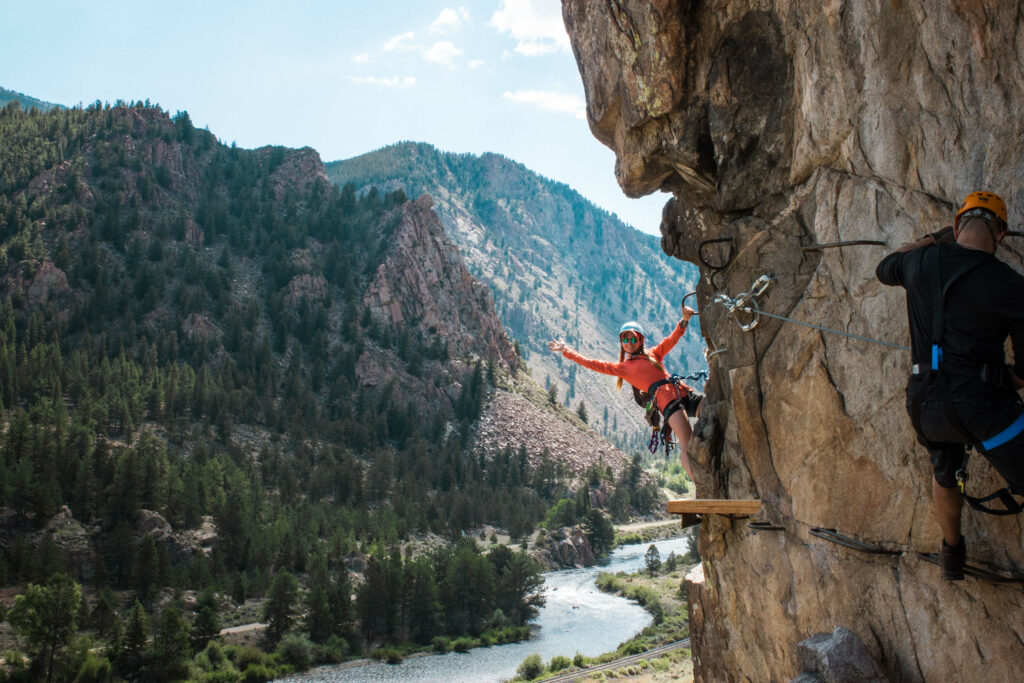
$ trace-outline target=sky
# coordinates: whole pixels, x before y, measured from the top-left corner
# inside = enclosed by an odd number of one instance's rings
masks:
[[[0,86],[51,102],[68,105],[148,99],[171,113],[187,110],[195,126],[206,127],[225,143],[247,148],[274,145],[316,148],[325,162],[348,158],[403,140],[428,142],[443,150],[461,153],[498,152],[545,176],[563,182],[642,231],[657,235],[665,193],[634,200],[625,196],[614,179],[614,154],[591,135],[586,119],[583,87],[562,21],[560,0],[431,1],[423,0],[196,1],[156,2],[149,0],[0,0]]]

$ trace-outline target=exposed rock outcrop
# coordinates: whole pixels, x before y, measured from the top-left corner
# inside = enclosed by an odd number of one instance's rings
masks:
[[[457,357],[471,354],[486,358],[495,358],[514,371],[519,361],[495,311],[493,298],[487,288],[469,273],[458,249],[448,238],[437,215],[432,209],[432,200],[429,195],[421,195],[418,199],[398,207],[389,218],[400,222],[391,235],[389,251],[363,298],[376,318],[393,329],[408,329],[427,339],[439,338],[445,342],[450,353]]]
[[[541,556],[542,561],[549,567],[568,568],[593,565],[596,559],[593,549],[585,532],[578,526],[573,527],[565,527],[554,531],[546,537]]]
[[[477,429],[475,443],[484,452],[493,453],[507,447],[517,449],[522,445],[531,459],[531,466],[537,465],[537,456],[546,450],[573,475],[582,475],[589,466],[601,464],[610,467],[616,477],[631,463],[626,454],[611,446],[594,432],[583,431],[566,420],[535,406],[522,394],[498,390],[483,411]],[[599,507],[606,505],[611,495],[606,488],[595,492]]]
[[[892,680],[1014,679],[1024,655],[1024,595],[1017,589],[970,580],[950,586],[917,553],[937,551],[939,537],[930,502],[930,468],[903,411],[903,386],[910,364],[907,352],[766,318],[750,333],[743,333],[723,306],[711,303],[716,294],[738,295],[765,273],[778,279],[757,302],[767,312],[903,345],[908,344],[902,293],[877,284],[873,267],[884,254],[909,239],[949,223],[952,209],[970,190],[987,188],[1002,194],[1011,205],[1011,229],[1017,229],[1024,197],[1024,119],[1018,114],[1023,99],[1022,19],[1017,3],[916,0],[897,2],[761,3],[748,0],[705,2],[563,0],[563,13],[584,83],[591,130],[617,153],[616,176],[627,195],[663,190],[673,193],[662,216],[664,251],[697,264],[703,240],[731,237],[736,258],[712,280],[709,266],[727,257],[723,245],[705,245],[699,294],[702,330],[714,350],[707,402],[691,446],[700,498],[761,498],[765,517],[784,525],[784,532],[754,534],[742,523],[714,517],[702,523],[703,579],[689,582],[697,680],[743,679],[759,672],[784,680],[801,673],[795,642],[842,625],[851,629]],[[1024,574],[1024,524],[1017,518],[994,518],[967,512],[965,527],[971,560]],[[901,552],[893,556],[864,555],[808,534],[814,526],[829,527]],[[982,458],[973,458],[970,467],[974,491],[987,492],[1002,484]],[[803,251],[809,245],[857,239],[880,240],[886,245]],[[1000,256],[1020,270],[1024,246],[1011,240]]]
[[[876,662],[872,659],[863,643],[850,631],[843,627],[837,627],[834,632],[817,634],[798,644],[798,650],[804,673],[793,682],[812,683],[887,683],[888,680],[880,670]]]

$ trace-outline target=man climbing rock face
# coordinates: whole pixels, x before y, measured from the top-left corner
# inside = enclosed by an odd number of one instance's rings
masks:
[[[885,285],[905,287],[914,367],[906,388],[907,408],[920,443],[928,449],[933,469],[932,491],[936,516],[944,538],[940,556],[943,580],[963,580],[966,551],[961,525],[967,446],[983,454],[1010,486],[999,493],[1009,512],[1021,511],[1010,492],[1024,494],[1024,406],[1017,392],[1024,384],[1024,277],[993,255],[1007,231],[1007,209],[1001,197],[986,191],[968,194],[949,228],[902,246],[879,263],[875,275]],[[1012,341],[1015,363],[1011,368],[1005,365],[1004,344],[1008,336]]]

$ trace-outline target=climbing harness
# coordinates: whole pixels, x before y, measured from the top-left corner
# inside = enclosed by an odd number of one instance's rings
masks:
[[[930,399],[942,404],[946,421],[960,434],[963,443],[982,453],[1005,444],[1024,431],[1024,412],[1005,429],[985,440],[978,439],[963,425],[953,406],[951,393],[943,369],[967,371],[970,375],[976,372],[981,379],[998,384],[1003,381],[1003,369],[983,364],[973,366],[952,362],[944,362],[943,340],[945,327],[944,308],[947,292],[958,279],[987,261],[980,258],[960,265],[944,284],[941,275],[941,250],[934,250],[935,266],[931,271],[932,310],[931,365],[926,367],[914,366],[913,375],[920,377],[918,386],[910,400],[910,418],[916,432],[928,448],[935,448],[925,436],[921,424],[922,405]],[[971,507],[981,512],[1000,516],[1021,513],[1024,509],[1014,498],[1015,494],[1024,494],[1007,486],[984,497],[969,496],[966,492],[967,475],[966,462],[955,474],[959,490]],[[985,504],[996,499],[1000,500],[1006,509],[991,508]]]
[[[742,331],[750,331],[756,327],[762,315],[776,319],[858,340],[869,342],[896,349],[910,351],[909,347],[890,342],[827,327],[794,319],[765,311],[761,309],[757,299],[770,285],[776,281],[775,277],[770,275],[763,275],[755,281],[750,290],[734,298],[723,293],[718,295],[712,302],[722,304],[733,316]],[[737,312],[742,312],[752,316],[749,320],[743,323]]]
[[[667,458],[675,444],[670,435],[671,429],[667,418],[679,409],[685,409],[688,413],[695,412],[697,407],[703,398],[703,394],[696,393],[697,398],[696,404],[687,398],[696,394],[688,386],[686,394],[673,400],[666,407],[664,422],[653,418],[660,413],[656,407],[655,398],[656,392],[663,386],[671,384],[677,387],[684,386],[683,380],[700,380],[707,381],[708,371],[700,370],[685,376],[673,374],[668,378],[656,381],[649,386],[646,393],[641,391],[640,395],[648,397],[648,402],[645,408],[649,423],[652,427],[652,433],[648,443],[648,449],[652,454],[656,453],[660,445],[664,444]]]
[[[899,550],[888,550],[876,545],[869,543],[838,533],[836,529],[818,527],[814,527],[809,530],[810,534],[839,545],[861,552],[869,554],[886,555],[899,555],[903,552]]]
[[[1018,492],[1009,486],[997,490],[987,496],[981,497],[975,497],[967,494],[966,487],[969,476],[967,470],[967,458],[965,457],[964,463],[955,473],[958,491],[973,509],[989,514],[1000,516],[1018,514],[1024,510],[1021,504],[1015,499],[1014,495],[1024,495],[1024,492]],[[1005,509],[993,508],[985,504],[997,499],[1002,503]]]

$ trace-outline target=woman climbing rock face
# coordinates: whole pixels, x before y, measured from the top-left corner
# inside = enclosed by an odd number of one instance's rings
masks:
[[[645,351],[645,334],[639,323],[630,321],[624,324],[619,332],[620,356],[618,363],[591,359],[574,351],[563,340],[549,341],[549,349],[590,370],[619,378],[617,385],[621,390],[623,379],[637,390],[651,395],[663,419],[676,435],[680,449],[681,464],[689,476],[693,477],[687,453],[687,446],[692,432],[688,416],[696,414],[703,395],[679,380],[671,377],[662,363],[664,357],[676,344],[685,332],[689,321],[696,311],[684,305],[682,309],[682,318],[671,334],[649,351]]]

